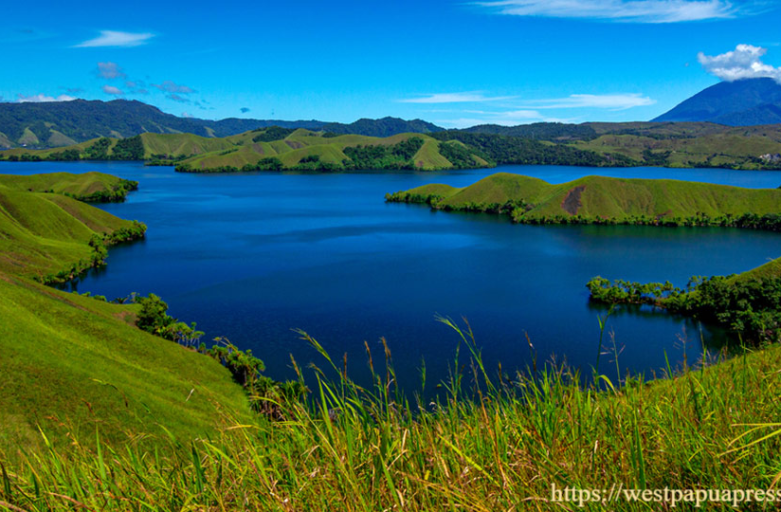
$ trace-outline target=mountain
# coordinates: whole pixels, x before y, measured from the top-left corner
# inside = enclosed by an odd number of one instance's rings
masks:
[[[709,122],[732,126],[745,126],[775,124],[781,123],[781,84],[770,78],[742,79],[734,82],[722,82],[706,89],[681,103],[671,110],[652,121],[659,122],[680,122],[684,121]]]
[[[375,120],[363,118],[351,124],[331,123],[325,124],[321,129],[327,132],[338,134],[348,134],[361,135],[375,137],[388,137],[404,133],[436,133],[445,129],[431,123],[418,119],[407,121],[399,118],[389,117]]]
[[[425,133],[438,131],[442,128],[420,120],[406,121],[395,118],[386,118],[378,120],[363,119],[351,124],[329,123],[313,120],[286,121],[230,118],[216,121],[193,118],[184,118],[165,113],[153,106],[137,101],[124,100],[102,101],[75,100],[66,102],[28,103],[0,103],[0,149],[21,146],[44,148],[67,146],[102,137],[124,138],[146,133],[189,133],[206,137],[225,137],[260,128],[275,126],[291,129],[304,128],[314,130],[324,130],[339,134],[353,134],[385,137],[402,133]]]
[[[459,131],[470,133],[477,133],[509,136],[535,140],[557,141],[578,140],[589,140],[597,137],[597,132],[591,127],[586,124],[574,124],[543,122],[514,126],[506,126],[491,124],[479,125],[464,129]]]

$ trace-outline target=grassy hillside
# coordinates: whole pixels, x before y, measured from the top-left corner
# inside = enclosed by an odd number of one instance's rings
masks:
[[[452,162],[440,152],[441,143],[426,135],[409,133],[380,138],[358,135],[340,135],[322,131],[318,132],[302,129],[285,129],[270,127],[223,138],[210,138],[189,134],[159,134],[147,133],[127,139],[100,138],[65,148],[34,150],[18,148],[0,153],[0,160],[21,161],[60,160],[145,160],[153,164],[177,165],[177,170],[187,172],[236,172],[240,171],[293,169],[298,170],[340,170],[356,168],[377,169],[412,169],[429,170],[482,167],[494,165],[484,155],[463,145],[459,151],[453,151],[449,146]],[[412,140],[421,142],[414,152],[407,154],[402,146]],[[346,154],[350,149],[361,154],[359,158]],[[385,149],[379,152],[366,150],[367,147]]]
[[[173,435],[192,438],[212,429],[217,402],[240,416],[247,413],[248,407],[243,390],[233,382],[229,372],[217,362],[137,329],[133,323],[138,306],[121,306],[62,292],[35,282],[69,277],[104,261],[106,246],[143,234],[144,225],[124,220],[62,194],[31,192],[27,189],[91,190],[95,183],[111,185],[118,179],[94,173],[76,176],[60,174],[21,177],[0,175],[0,352],[4,355],[0,361],[0,450],[21,446],[31,448],[43,444],[38,427],[51,432],[54,445],[67,445],[71,435],[94,435],[96,430],[113,441],[165,436],[168,429]]]
[[[0,376],[0,451],[21,447],[34,451],[45,443],[37,428],[42,428],[55,446],[64,447],[71,443],[71,438],[91,438],[98,430],[103,438],[118,445],[151,436],[159,439],[167,437],[167,431],[184,441],[213,430],[218,412],[242,417],[248,413],[247,402],[242,389],[233,382],[228,371],[211,359],[139,330],[133,324],[135,307],[117,305],[54,290],[26,279],[0,272],[0,351],[3,355]]]
[[[732,131],[691,137],[679,137],[664,139],[650,137],[646,135],[618,134],[603,135],[590,141],[574,143],[573,147],[598,153],[620,154],[637,161],[649,164],[673,167],[719,167],[749,169],[778,168],[773,161],[761,158],[765,155],[775,155],[781,153],[781,141],[779,141],[777,128],[770,128],[763,134],[746,135]]]
[[[491,165],[475,151],[464,148],[466,155],[460,160],[453,162],[447,159],[440,151],[440,142],[426,135],[409,133],[383,138],[378,138],[358,135],[338,135],[300,129],[287,133],[280,133],[280,138],[273,140],[266,136],[268,130],[258,130],[227,138],[234,145],[232,149],[215,151],[183,160],[177,164],[177,170],[188,172],[229,172],[272,169],[318,170],[367,169],[407,169],[434,170],[467,167],[485,167]],[[407,155],[405,143],[413,144],[420,141]]]
[[[535,178],[505,173],[496,173],[468,187],[459,189],[441,185],[427,185],[388,196],[388,200],[400,202],[427,202],[439,209],[452,210],[508,212],[518,222],[559,221],[578,216],[584,220],[610,219],[617,222],[625,222],[635,219],[645,219],[650,222],[682,221],[689,218],[716,218],[724,216],[737,217],[748,213],[762,216],[781,212],[781,189],[747,189],[727,186],[669,180],[623,179],[591,176],[555,186]]]
[[[27,176],[7,175],[0,175],[0,185],[13,190],[36,192],[46,192],[65,195],[81,201],[90,202],[123,202],[129,192],[137,189],[138,183],[134,181],[122,179],[111,175],[95,172],[76,174],[60,172]]]
[[[207,137],[184,133],[160,134],[148,133],[125,139],[101,138],[62,148],[39,150],[20,148],[0,152],[0,160],[25,161],[50,160],[145,160],[154,164],[177,165],[180,170],[192,172],[229,172],[278,169],[335,170],[356,168],[355,161],[344,151],[348,148],[394,145],[413,138],[422,139],[423,145],[416,154],[400,159],[389,159],[381,155],[373,160],[363,160],[360,168],[393,169],[403,168],[428,170],[483,167],[500,164],[543,165],[569,165],[599,167],[635,166],[642,165],[676,167],[710,167],[744,169],[781,169],[781,126],[730,127],[708,123],[589,123],[582,125],[564,125],[553,123],[540,123],[526,127],[505,128],[490,125],[464,130],[435,131],[428,134],[409,133],[380,138],[358,135],[339,135],[332,132],[290,128],[268,127],[222,138]]]
[[[95,235],[100,237],[124,230],[132,230],[137,227],[134,223],[120,219],[103,211],[62,195],[46,193],[37,193],[15,190],[0,184],[0,258],[0,271],[40,279],[49,274],[66,269],[81,261],[87,269],[96,251],[89,243]]]
[[[227,139],[203,137],[191,134],[168,134],[164,135],[147,133],[140,136],[143,142],[144,148],[144,158],[147,160],[158,158],[165,159],[163,158],[173,159],[184,156],[199,155],[205,153],[229,149],[233,146]]]
[[[294,405],[288,412],[295,422],[262,422],[223,430],[214,438],[199,440],[167,456],[154,456],[144,442],[113,451],[103,444],[102,452],[90,436],[77,436],[79,442],[72,451],[52,450],[42,464],[31,457],[10,467],[10,491],[0,487],[0,499],[25,510],[72,510],[74,499],[86,510],[162,509],[364,511],[387,510],[466,510],[482,512],[501,510],[605,510],[611,490],[623,489],[609,502],[609,511],[695,510],[695,499],[703,510],[732,508],[733,494],[710,500],[703,489],[771,489],[781,468],[777,456],[781,443],[778,427],[781,349],[773,347],[704,369],[678,368],[677,378],[646,383],[640,375],[612,382],[601,380],[602,391],[578,387],[578,378],[567,370],[548,368],[543,376],[519,374],[505,381],[490,377],[492,369],[483,374],[477,361],[472,371],[446,383],[451,395],[440,403],[418,407],[393,398],[391,374],[378,367],[376,389],[362,390],[348,380],[322,388],[324,406]],[[679,489],[682,494],[644,500],[633,494],[635,489]],[[733,496],[741,509],[760,510],[762,506],[744,494]],[[585,492],[564,498],[563,489],[574,488]],[[596,342],[597,334],[581,333],[584,342]]]

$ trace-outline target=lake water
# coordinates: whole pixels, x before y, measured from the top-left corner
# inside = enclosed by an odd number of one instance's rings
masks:
[[[1,163],[0,173],[73,172],[102,171],[141,182],[125,204],[100,205],[117,216],[144,221],[149,228],[146,241],[111,249],[107,268],[82,280],[77,289],[113,298],[155,292],[170,304],[170,313],[185,321],[196,321],[208,339],[223,335],[242,348],[250,348],[267,363],[267,374],[278,379],[292,377],[289,353],[303,366],[311,361],[322,367],[326,362],[291,329],[300,328],[311,334],[340,362],[346,351],[350,373],[361,382],[367,378],[364,340],[373,350],[375,363],[382,359],[381,337],[387,338],[403,388],[416,389],[421,361],[425,360],[429,385],[446,377],[459,337],[434,319],[436,314],[469,320],[488,366],[510,370],[531,364],[527,333],[541,363],[554,357],[588,373],[596,359],[599,334],[597,316],[606,312],[589,304],[585,283],[595,275],[641,281],[671,281],[683,287],[691,275],[718,275],[745,271],[781,255],[781,235],[728,229],[661,228],[626,226],[521,226],[497,216],[433,212],[426,206],[385,203],[383,194],[435,182],[463,187],[497,171],[525,174],[559,184],[586,175],[684,179],[760,188],[781,186],[781,173],[715,170],[676,170],[655,168],[597,169],[567,167],[507,166],[495,169],[430,173],[402,172],[364,172],[329,174],[256,173],[237,175],[176,174],[171,167],[147,167],[133,163]],[[617,313],[607,321],[621,352],[620,368],[649,374],[664,367],[666,352],[674,366],[683,359],[684,343],[691,363],[701,355],[703,348],[722,345],[725,334],[667,314],[643,310]],[[601,368],[614,378],[613,356],[602,356]]]

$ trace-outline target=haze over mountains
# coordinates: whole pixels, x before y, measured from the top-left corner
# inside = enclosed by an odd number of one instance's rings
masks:
[[[49,148],[66,146],[101,137],[124,138],[146,133],[189,133],[206,137],[227,137],[260,128],[275,126],[294,129],[301,128],[332,133],[387,137],[404,133],[435,133],[445,130],[434,124],[418,119],[409,121],[397,118],[364,119],[348,124],[311,120],[292,121],[230,118],[221,120],[210,120],[182,117],[164,113],[156,107],[137,101],[122,100],[104,101],[75,100],[66,102],[26,103],[0,103],[0,149],[22,146],[33,148]],[[730,126],[743,126],[781,124],[781,84],[770,78],[754,78],[720,83],[705,89],[651,122],[706,122]],[[577,124],[535,123],[510,127],[497,125],[480,125],[462,130],[467,132],[502,135],[539,140],[585,140],[598,137],[592,123]]]

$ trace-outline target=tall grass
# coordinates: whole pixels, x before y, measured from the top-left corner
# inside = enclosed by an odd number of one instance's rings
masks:
[[[193,440],[169,438],[151,445],[141,436],[129,436],[127,445],[104,444],[99,436],[74,440],[69,450],[55,449],[41,431],[48,450],[30,453],[24,447],[0,457],[0,510],[180,510],[379,511],[392,510],[501,511],[577,509],[577,504],[551,502],[551,487],[610,488],[614,483],[633,488],[728,489],[771,488],[781,478],[780,427],[781,352],[775,346],[706,368],[687,368],[675,378],[648,383],[632,378],[622,387],[603,377],[585,388],[576,372],[550,365],[509,376],[486,369],[470,329],[445,318],[440,320],[453,328],[461,345],[442,398],[426,403],[417,396],[409,399],[400,392],[387,343],[382,358],[366,350],[374,385],[362,388],[350,379],[345,361],[334,361],[316,340],[300,332],[324,357],[324,369],[314,366],[313,401],[274,404],[283,409],[285,421],[258,420],[251,424],[240,424],[224,413],[217,414],[214,434]],[[610,505],[615,510],[654,510],[662,506],[620,503]],[[586,509],[603,510],[602,505],[586,505]],[[338,377],[329,381],[332,369]]]

